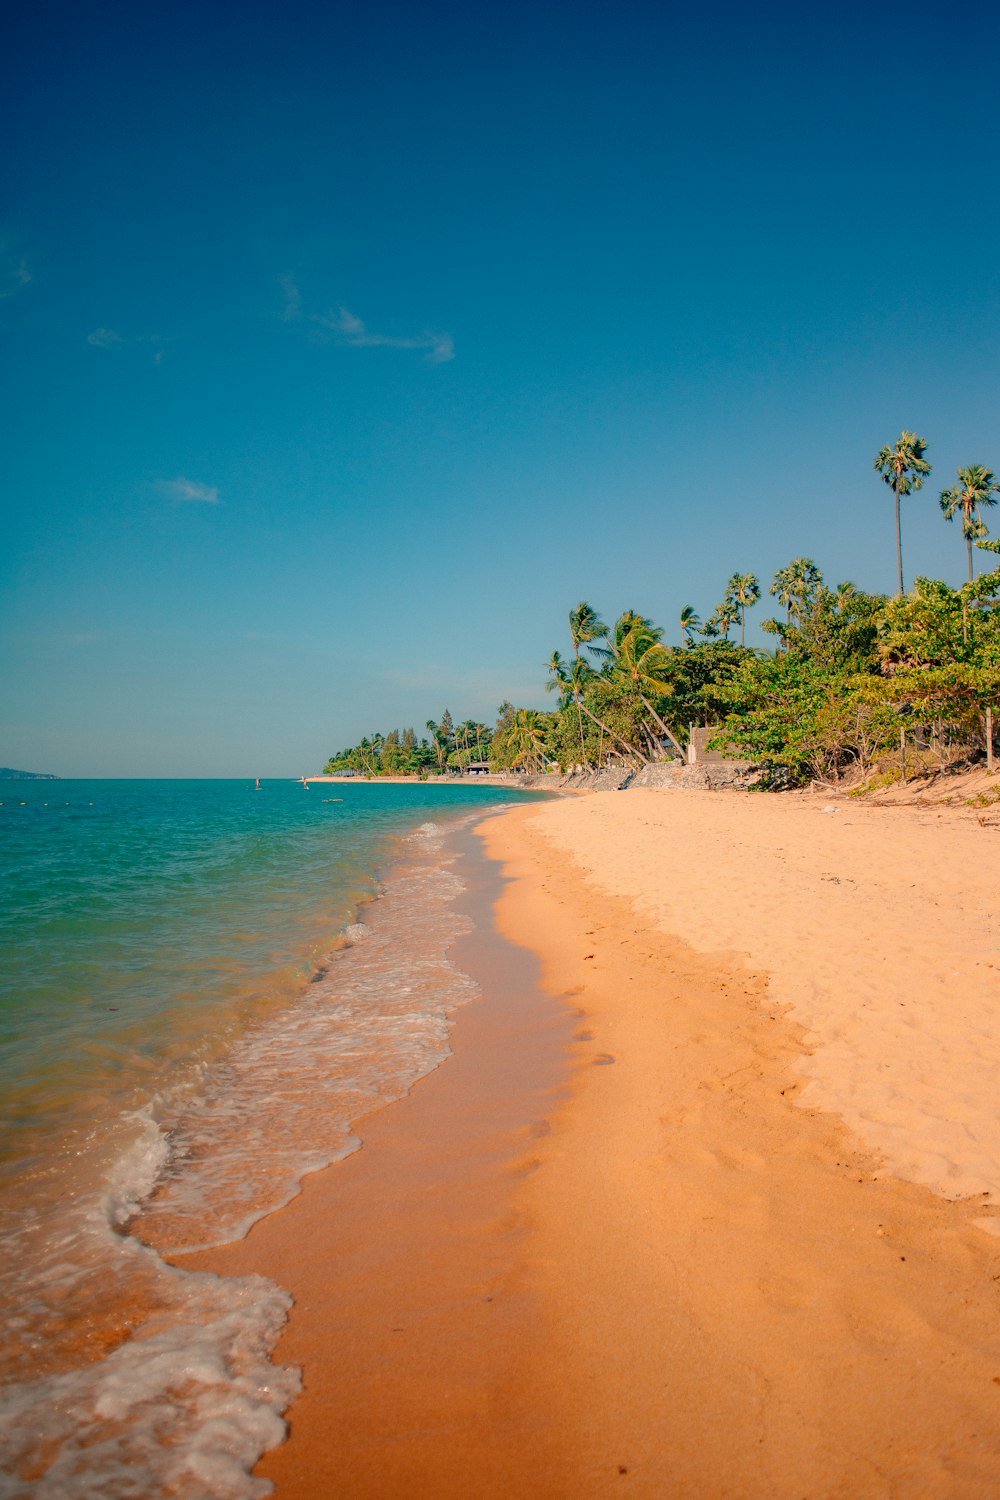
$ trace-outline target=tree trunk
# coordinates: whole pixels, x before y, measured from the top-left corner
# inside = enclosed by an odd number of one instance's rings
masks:
[[[576,703],[578,714],[578,720],[581,750],[581,765],[585,767],[588,765],[586,753],[583,720],[582,712],[579,698],[574,692],[574,699]]]
[[[639,694],[640,698],[647,710],[659,726],[683,760],[684,756],[683,749],[671,731],[640,691]]]
[[[904,785],[907,779],[906,772],[905,733],[905,727],[900,727],[900,748],[901,770],[901,780]]]
[[[968,558],[968,570],[970,583],[974,582],[974,573],[973,560],[972,541],[971,537],[966,537]]]
[[[901,597],[904,592],[903,571],[901,545],[900,504],[898,482],[894,486],[897,553],[899,592]]]
[[[584,705],[581,705],[585,714],[605,733],[614,741],[621,745],[629,759],[638,759],[641,765],[648,763],[635,748],[631,746],[606,725]]]
[[[745,648],[745,606],[741,606],[741,648]]]
[[[987,771],[992,772],[995,767],[993,730],[993,711],[991,706],[987,706],[985,713],[985,729],[987,764]]]

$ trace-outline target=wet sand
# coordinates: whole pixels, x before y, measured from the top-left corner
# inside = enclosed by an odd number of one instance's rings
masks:
[[[283,1497],[597,1497],[627,1493],[650,1500],[992,1497],[1000,1492],[1000,1244],[979,1226],[990,1198],[950,1199],[922,1184],[935,1169],[953,1193],[985,1171],[995,1144],[980,1106],[980,1077],[995,1034],[996,970],[985,971],[997,896],[995,836],[948,821],[925,826],[907,810],[851,809],[828,815],[816,801],[634,791],[565,799],[487,819],[482,835],[509,878],[497,908],[505,944],[481,933],[457,961],[487,981],[484,999],[459,1012],[451,1059],[401,1101],[360,1123],[362,1151],[309,1180],[297,1202],[256,1226],[243,1244],[199,1258],[209,1269],[264,1272],[292,1291],[297,1303],[276,1357],[304,1365],[306,1392],[291,1412],[291,1439],[259,1465]],[[978,921],[952,988],[955,912],[975,909]],[[832,1105],[837,1078],[866,1135],[848,1127]],[[948,1097],[959,1099],[968,1152],[948,1130]],[[899,999],[917,1008],[914,1024],[898,1025]],[[539,1000],[533,954],[551,1005]],[[885,978],[905,973],[905,996]]]
[[[483,998],[456,1011],[450,1059],[415,1085],[407,1097],[355,1122],[364,1146],[355,1154],[305,1179],[298,1199],[254,1226],[245,1241],[183,1258],[182,1266],[233,1274],[264,1273],[292,1292],[296,1306],[273,1358],[303,1367],[305,1390],[290,1412],[290,1441],[265,1456],[255,1472],[272,1480],[281,1499],[492,1496],[534,1493],[536,1479],[562,1495],[559,1446],[538,1388],[538,1353],[549,1337],[524,1256],[526,1225],[516,1200],[532,1143],[543,1136],[566,1083],[570,1027],[565,1006],[549,1001],[538,987],[538,964],[530,954],[505,942],[493,928],[493,906],[502,888],[498,866],[486,864],[473,834],[465,834],[466,856],[455,869],[470,887],[456,907],[472,916],[477,931],[453,947],[452,958],[482,985]]]

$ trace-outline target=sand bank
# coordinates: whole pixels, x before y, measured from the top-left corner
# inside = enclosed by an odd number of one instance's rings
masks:
[[[884,1064],[892,1063],[892,1113],[883,1140],[915,1165],[949,1159],[948,1185],[994,1154],[997,1132],[980,1090],[998,987],[983,977],[983,927],[1000,891],[992,833],[932,816],[847,807],[834,813],[812,799],[632,792],[553,802],[489,824],[490,846],[518,878],[501,906],[504,929],[544,954],[546,983],[570,992],[581,1010],[574,1087],[523,1191],[539,1302],[555,1317],[562,1381],[552,1386],[553,1413],[577,1468],[577,1495],[609,1495],[616,1475],[642,1497],[985,1497],[1000,1492],[1000,1253],[978,1227],[980,1203],[953,1202],[888,1174],[884,1158],[811,1098],[804,1067],[858,1105],[881,1133]],[[948,1117],[939,1077],[921,1067],[931,1025],[939,1058],[957,1094],[970,1146],[934,1144]],[[915,1052],[878,1053],[877,1037],[895,1037],[901,971],[914,1009]],[[976,912],[969,952],[956,958],[955,911]],[[782,1005],[810,998],[808,1039]],[[962,965],[940,1019],[942,978]],[[821,1025],[829,1024],[833,1062],[824,1062]]]
[[[939,809],[877,808],[843,799],[685,794],[676,797],[641,790],[550,807],[533,825],[553,848],[581,864],[595,888],[625,896],[645,920],[705,953],[767,971],[770,1001],[806,1030],[803,1104],[838,1112],[895,1173],[952,1196],[981,1194],[989,1215],[1000,1210],[1000,838],[972,817]]]
[[[280,1496],[588,1499],[627,1493],[648,1500],[994,1497],[1000,1490],[1000,1245],[975,1225],[989,1210],[930,1191],[986,1180],[997,1152],[985,1105],[997,971],[986,968],[999,888],[992,834],[930,815],[793,799],[631,791],[560,800],[487,819],[483,836],[511,879],[497,907],[503,933],[541,958],[543,985],[559,1004],[547,1013],[508,945],[480,946],[460,960],[492,975],[485,1000],[460,1013],[452,1058],[401,1102],[362,1122],[363,1151],[310,1180],[298,1202],[257,1226],[244,1244],[203,1259],[220,1270],[262,1270],[292,1290],[297,1304],[278,1356],[305,1365],[306,1394],[292,1411],[292,1439],[262,1462]],[[571,1017],[571,1087],[560,1092],[561,1011]],[[853,1115],[865,1139],[835,1112]]]

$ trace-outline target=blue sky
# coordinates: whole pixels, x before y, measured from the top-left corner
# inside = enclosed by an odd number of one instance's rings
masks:
[[[891,591],[895,564],[891,496],[872,471],[874,453],[907,426],[927,437],[934,475],[904,506],[904,569],[962,581],[965,547],[936,504],[961,463],[1000,467],[1000,200],[996,191],[1000,126],[989,70],[1000,44],[1000,13],[987,4],[927,5],[530,5],[282,3],[56,6],[41,1],[9,21],[0,78],[5,142],[0,229],[0,337],[4,409],[0,763],[69,775],[298,775],[364,733],[451,714],[492,720],[501,698],[544,706],[544,660],[566,641],[566,611],[584,597],[609,616],[634,606],[676,634],[683,604],[709,614],[734,570],[770,577],[795,555],[812,555],[830,579]]]

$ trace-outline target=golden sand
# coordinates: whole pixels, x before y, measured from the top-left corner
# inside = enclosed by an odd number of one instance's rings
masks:
[[[988,1232],[1000,1138],[988,1091],[997,1042],[1000,843],[993,832],[945,815],[794,798],[636,791],[563,799],[487,819],[483,837],[509,879],[497,911],[506,938],[540,958],[543,985],[560,1004],[540,1006],[529,968],[500,943],[479,952],[491,975],[484,999],[459,1015],[452,1058],[402,1101],[361,1122],[364,1150],[310,1179],[297,1202],[256,1226],[244,1243],[199,1260],[220,1271],[261,1270],[292,1290],[297,1302],[277,1356],[303,1364],[307,1391],[291,1413],[291,1439],[260,1464],[280,1496],[582,1500],[626,1493],[649,1500],[995,1497],[1000,1489],[1000,1243]]]

